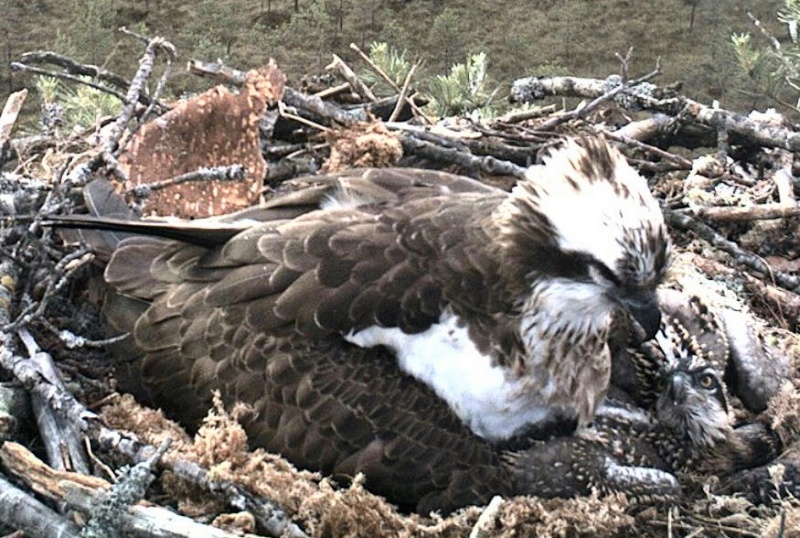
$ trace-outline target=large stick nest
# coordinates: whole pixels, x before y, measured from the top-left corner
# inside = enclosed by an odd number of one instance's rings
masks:
[[[794,377],[771,403],[766,416],[795,452],[800,428],[800,367],[796,335],[800,313],[800,249],[794,151],[800,150],[800,137],[780,116],[748,117],[705,106],[642,81],[548,78],[516,81],[513,98],[531,100],[546,94],[588,99],[572,111],[543,107],[480,122],[455,117],[431,127],[419,113],[413,89],[404,88],[392,99],[342,107],[331,90],[326,100],[284,87],[284,78],[274,65],[247,74],[195,63],[192,68],[223,77],[235,90],[218,87],[182,103],[165,103],[143,91],[158,54],[170,62],[173,52],[168,42],[151,40],[136,79],[117,92],[127,96],[119,115],[90,133],[62,133],[57,125],[36,136],[11,138],[15,105],[7,106],[0,124],[1,307],[0,399],[9,406],[0,410],[0,531],[22,529],[31,535],[51,535],[57,527],[68,537],[85,528],[88,534],[115,536],[119,527],[134,535],[152,535],[131,527],[144,511],[163,505],[188,517],[179,523],[160,512],[153,523],[178,535],[250,535],[376,536],[380,535],[473,536],[686,536],[703,534],[734,536],[789,536],[800,527],[800,503],[790,497],[759,507],[740,497],[715,495],[713,476],[695,476],[696,493],[677,506],[641,505],[620,497],[495,499],[488,507],[470,507],[446,518],[403,514],[367,490],[360,476],[347,486],[296,468],[276,455],[250,450],[236,413],[217,404],[195,436],[114,389],[113,364],[91,296],[94,254],[85,248],[65,246],[60,236],[38,224],[49,215],[74,211],[81,203],[80,188],[95,176],[129,180],[122,188],[144,213],[201,217],[245,207],[281,189],[282,181],[304,173],[355,166],[424,166],[467,174],[506,187],[563,132],[602,133],[619,144],[662,202],[677,250],[673,278],[711,304],[743,310],[792,358]],[[158,472],[155,483],[104,493],[113,481],[136,484],[135,472],[119,477],[120,467],[133,462]],[[27,56],[28,65],[47,62],[80,72],[87,69],[50,52]],[[123,84],[107,74],[105,85]]]

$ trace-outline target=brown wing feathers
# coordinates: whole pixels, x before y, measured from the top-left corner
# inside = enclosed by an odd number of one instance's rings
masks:
[[[486,443],[475,443],[472,436],[443,403],[432,397],[427,388],[398,373],[390,356],[381,357],[380,347],[372,350],[351,349],[335,345],[309,346],[303,342],[292,340],[284,344],[292,346],[291,353],[272,353],[273,359],[266,369],[265,388],[281,406],[281,420],[254,420],[250,429],[256,443],[281,452],[298,461],[313,462],[324,472],[351,476],[360,471],[369,472],[371,488],[405,504],[412,504],[423,495],[448,483],[452,472],[466,469],[473,465],[488,465],[496,461],[494,453]],[[271,401],[263,408],[263,413],[275,413],[267,408]],[[228,389],[237,392],[237,387],[231,385]]]
[[[349,175],[339,179],[335,188],[375,202],[358,208],[346,207],[324,213],[309,211],[309,204],[331,194],[331,187],[275,203],[259,216],[267,220],[230,237],[225,244],[204,241],[200,225],[180,233],[195,234],[194,245],[150,237],[131,237],[121,242],[107,268],[107,281],[123,293],[153,302],[132,329],[137,347],[144,355],[139,372],[153,399],[185,421],[198,420],[206,411],[212,389],[221,389],[227,404],[245,400],[256,410],[245,423],[254,445],[264,446],[321,471],[349,475],[368,470],[371,488],[403,504],[445,502],[432,500],[459,475],[485,472],[484,483],[498,482],[486,491],[502,492],[511,484],[500,475],[496,452],[485,442],[476,438],[430,389],[401,373],[385,348],[360,349],[328,335],[379,324],[418,331],[439,318],[445,301],[474,300],[497,268],[463,246],[466,237],[489,237],[480,223],[499,198],[496,190],[460,177],[427,172],[423,174]],[[443,288],[434,281],[434,274],[463,272],[466,276]],[[475,192],[472,202],[460,206],[446,192]],[[408,207],[385,209],[386,201],[405,200]],[[434,264],[427,255],[447,251],[449,257]],[[314,335],[313,345],[293,330]],[[451,230],[454,221],[471,223]],[[455,307],[470,310],[470,303]]]

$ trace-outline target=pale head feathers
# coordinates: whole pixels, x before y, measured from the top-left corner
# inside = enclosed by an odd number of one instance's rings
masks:
[[[726,440],[733,427],[732,419],[729,409],[723,381],[718,373],[703,357],[691,354],[677,356],[666,353],[669,362],[659,374],[660,390],[656,405],[656,417],[661,424],[678,434],[688,437],[695,448],[710,447]]]
[[[563,148],[556,150],[543,160],[545,164],[529,168],[525,179],[517,184],[507,202],[498,209],[498,219],[510,242],[519,241],[521,233],[529,236],[527,243],[545,245],[549,251],[555,250],[602,264],[621,282],[633,287],[654,287],[662,277],[668,261],[669,243],[662,214],[645,181],[627,162],[620,152],[600,138],[568,140]]]

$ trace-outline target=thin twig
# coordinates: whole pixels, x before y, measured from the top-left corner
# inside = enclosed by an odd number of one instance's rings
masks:
[[[660,61],[658,61],[654,70],[647,74],[637,79],[627,82],[623,82],[611,90],[596,98],[588,104],[584,106],[565,113],[544,123],[537,126],[537,130],[551,130],[564,123],[572,120],[584,117],[596,109],[602,104],[612,99],[620,93],[624,91],[628,91],[634,88],[638,84],[640,84],[653,78],[661,73]]]
[[[128,337],[128,333],[106,339],[96,340],[91,340],[79,335],[77,335],[68,330],[60,329],[54,325],[47,319],[44,318],[40,320],[43,327],[59,338],[67,349],[97,349],[104,350],[109,346],[118,343]]]
[[[115,162],[117,157],[121,154],[124,148],[120,141],[127,125],[133,116],[139,95],[144,92],[146,82],[149,78],[153,68],[157,51],[162,50],[166,52],[168,56],[174,58],[176,54],[175,48],[171,43],[160,37],[152,38],[139,61],[139,68],[129,87],[124,101],[124,105],[105,144],[105,153],[110,162]]]
[[[12,62],[10,66],[12,70],[19,71],[28,72],[40,75],[63,79],[77,84],[81,84],[111,95],[124,102],[127,96],[121,92],[103,85],[91,81],[81,76],[77,76],[67,73],[57,71],[53,71],[31,66],[18,62]]]
[[[125,193],[141,199],[149,197],[152,193],[170,187],[184,183],[196,181],[243,181],[245,178],[245,172],[244,167],[240,164],[213,167],[211,168],[203,168],[164,180],[152,183],[143,183],[135,186],[127,190]]]
[[[671,226],[683,230],[692,231],[709,243],[732,256],[735,261],[755,271],[771,278],[775,283],[784,288],[795,293],[800,293],[800,278],[790,274],[779,271],[773,271],[763,259],[742,249],[735,243],[727,239],[718,233],[712,228],[686,213],[672,210],[665,210],[664,212],[667,223]]]
[[[633,47],[630,46],[624,57],[617,52],[615,52],[615,56],[620,63],[620,75],[623,83],[627,83],[629,76],[629,66],[633,51]]]
[[[396,121],[397,118],[402,110],[404,102],[406,102],[411,82],[418,66],[416,62],[409,71],[405,79],[404,83],[397,100],[395,107],[388,120],[390,122]]]
[[[137,40],[146,45],[147,45],[151,42],[152,38],[131,30],[126,27],[127,26],[118,27],[118,31],[123,34],[132,37]]]
[[[692,166],[692,162],[680,156],[663,150],[657,147],[644,143],[632,138],[612,132],[603,130],[603,134],[608,138],[639,149],[674,163],[683,169],[691,170]]]
[[[356,52],[367,64],[372,69],[380,76],[396,91],[400,92],[400,88],[378,65],[373,62],[371,58],[358,47],[355,43],[351,43],[350,48]],[[416,115],[424,120],[427,124],[434,124],[435,122],[432,118],[428,117],[416,104],[413,100],[406,96],[406,101]]]

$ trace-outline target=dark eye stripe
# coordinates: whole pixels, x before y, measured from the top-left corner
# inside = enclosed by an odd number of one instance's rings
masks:
[[[595,260],[591,262],[593,267],[606,279],[612,283],[617,286],[621,285],[619,278],[615,275],[613,271],[600,261]]]

